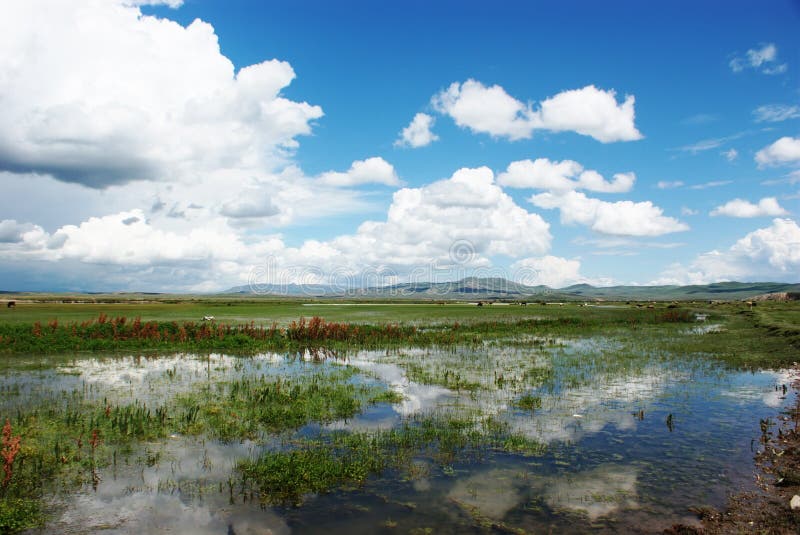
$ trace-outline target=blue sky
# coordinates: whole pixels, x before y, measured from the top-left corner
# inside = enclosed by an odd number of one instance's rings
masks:
[[[497,5],[475,2],[262,2],[224,1],[115,2],[80,0],[65,6],[39,1],[10,3],[0,25],[7,46],[0,46],[0,144],[0,285],[7,289],[212,291],[270,276],[293,281],[359,280],[364,269],[385,273],[387,282],[427,274],[434,278],[496,270],[526,282],[562,286],[574,283],[698,283],[719,280],[798,280],[800,271],[800,100],[797,2],[603,2],[504,2]],[[434,140],[416,147],[398,140],[418,113],[428,116]],[[453,261],[453,243],[469,242],[469,259]],[[580,176],[595,170],[605,181],[590,187]],[[525,165],[511,178],[509,164],[531,160]],[[636,177],[629,183],[613,183],[619,173]]]

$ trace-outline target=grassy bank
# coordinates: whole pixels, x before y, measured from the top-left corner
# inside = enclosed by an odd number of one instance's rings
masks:
[[[116,302],[74,303],[17,301],[15,308],[0,307],[0,324],[32,324],[37,321],[44,324],[56,319],[62,324],[92,320],[103,314],[109,317],[139,317],[143,321],[176,322],[196,322],[207,316],[214,316],[218,322],[234,324],[254,322],[258,324],[277,324],[284,327],[301,317],[320,317],[330,322],[367,323],[379,324],[392,323],[426,325],[444,323],[482,321],[509,321],[542,317],[555,318],[565,316],[585,318],[598,317],[616,317],[641,307],[647,310],[645,303],[604,303],[603,307],[583,306],[578,303],[551,304],[531,303],[524,306],[517,304],[496,304],[478,307],[474,304],[459,302],[435,303],[410,303],[394,301],[378,302],[351,302],[335,300],[272,300],[268,299],[228,300],[218,299],[166,299],[143,302],[120,300]],[[681,303],[681,308],[703,307],[705,302],[693,303]],[[667,308],[668,303],[653,305],[658,309]]]
[[[735,365],[773,366],[796,361],[796,350],[800,342],[800,305],[795,303],[777,303],[751,308],[745,304],[728,303],[695,308],[671,305],[656,306],[616,305],[606,308],[569,305],[479,307],[462,305],[377,305],[346,307],[318,306],[325,310],[336,309],[328,316],[353,318],[375,309],[376,315],[368,321],[336,321],[319,316],[281,321],[261,322],[251,319],[247,322],[154,320],[104,314],[81,321],[52,317],[44,322],[0,322],[0,355],[64,354],[77,351],[102,352],[224,352],[236,354],[249,354],[266,351],[295,352],[325,348],[333,350],[376,349],[395,347],[442,347],[472,345],[495,341],[502,344],[529,345],[534,338],[575,338],[603,335],[642,340],[677,355],[707,355]],[[292,304],[293,310],[308,312],[316,309]],[[59,309],[49,309],[35,317],[58,313]],[[697,312],[708,316],[704,322],[696,322]],[[695,327],[703,334],[683,336]]]
[[[248,324],[233,324],[214,322],[143,321],[139,318],[109,317],[103,314],[92,320],[64,324],[56,318],[44,324],[38,321],[31,324],[0,324],[0,353],[60,353],[74,351],[160,350],[253,352],[258,351],[288,351],[314,347],[342,348],[351,347],[372,348],[398,346],[454,345],[476,343],[492,338],[533,333],[567,334],[588,333],[601,328],[618,327],[633,328],[650,325],[688,323],[694,321],[693,312],[683,309],[643,310],[631,309],[624,313],[591,315],[581,314],[507,320],[486,321],[475,318],[470,322],[456,322],[420,327],[416,325],[391,323],[387,324],[331,322],[319,317],[290,322],[289,326]]]
[[[352,303],[337,301],[328,302],[295,300],[232,300],[212,299],[206,300],[178,299],[146,302],[82,303],[38,302],[18,301],[15,308],[0,307],[0,324],[31,324],[38,321],[44,324],[56,318],[62,323],[87,321],[104,314],[109,317],[139,317],[144,321],[198,321],[210,314],[222,323],[274,323],[285,326],[300,317],[321,317],[328,321],[370,323],[429,323],[473,320],[479,318],[504,320],[512,318],[520,319],[538,316],[546,306],[495,305],[480,307],[467,303],[450,303],[443,305],[432,303]],[[559,310],[551,310],[552,315]],[[565,307],[550,307],[561,309]]]

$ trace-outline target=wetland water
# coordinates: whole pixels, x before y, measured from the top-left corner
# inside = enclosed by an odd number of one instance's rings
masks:
[[[154,357],[41,357],[15,360],[16,365],[3,369],[0,415],[22,415],[72,403],[110,407],[126,404],[172,411],[165,421],[188,419],[186,397],[224,409],[237,381],[295,381],[295,385],[325,383],[393,392],[395,396],[363,404],[347,417],[308,418],[299,425],[279,431],[263,426],[235,438],[188,425],[173,425],[165,436],[131,441],[124,445],[104,444],[103,457],[44,484],[44,498],[51,515],[43,532],[88,533],[363,533],[380,532],[459,533],[498,530],[513,532],[658,532],[677,522],[693,523],[689,506],[724,506],[727,494],[753,485],[753,453],[759,448],[760,422],[774,417],[794,393],[782,389],[791,379],[781,370],[739,371],[699,357],[681,358],[604,338],[565,340],[532,338],[446,350],[412,349],[244,356],[179,354]],[[325,449],[334,437],[346,434],[374,435],[389,437],[372,451],[391,450],[392,459],[358,477],[286,500],[275,499],[257,477],[243,478],[242,462],[264,460],[284,451]],[[444,435],[415,441],[391,431],[459,421],[457,446],[450,448]],[[339,463],[357,456],[345,448],[329,449]],[[502,430],[499,441],[486,429]]]

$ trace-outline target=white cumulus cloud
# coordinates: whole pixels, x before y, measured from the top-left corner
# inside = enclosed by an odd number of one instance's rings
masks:
[[[796,138],[785,136],[768,146],[758,151],[755,156],[755,161],[761,166],[770,166],[800,162],[800,138]]]
[[[143,266],[150,265],[202,263],[213,269],[215,262],[235,262],[257,257],[258,253],[270,249],[266,244],[250,243],[246,244],[229,228],[220,221],[181,233],[163,230],[152,225],[141,210],[136,209],[101,217],[93,217],[77,225],[65,225],[52,234],[52,240],[60,246],[50,248],[48,255],[54,255],[55,259],[74,259],[85,263],[135,265]]]
[[[590,279],[580,274],[581,264],[579,260],[546,255],[542,257],[532,257],[519,260],[511,265],[513,278],[519,282],[528,285],[544,285],[553,288],[562,288],[569,285],[585,283],[596,285],[606,285],[611,281]]]
[[[635,181],[635,173],[618,173],[614,175],[612,181],[607,181],[599,172],[592,170],[586,170],[577,162],[570,160],[555,162],[545,158],[539,158],[534,161],[526,160],[511,162],[506,171],[498,175],[498,183],[504,186],[519,188],[529,188],[562,191],[581,189],[598,192],[611,193],[618,193],[630,191]]]
[[[476,80],[470,79],[462,83],[455,82],[432,98],[432,104],[437,111],[451,117],[458,126],[497,137],[506,137],[511,140],[530,138],[535,130],[571,131],[594,138],[604,143],[635,140],[643,138],[634,123],[635,114],[634,107],[635,97],[628,95],[621,104],[616,101],[616,92],[601,90],[592,85],[580,89],[564,91],[542,101],[537,109],[514,98],[499,85],[487,86]]]
[[[533,113],[530,107],[512,97],[499,84],[488,87],[475,80],[470,79],[463,83],[454,82],[446,89],[433,97],[432,102],[436,110],[451,117],[458,126],[468,128],[475,132],[486,133],[498,137],[502,136],[514,140],[529,138],[533,129],[531,125]]]
[[[577,224],[584,225],[597,232],[605,234],[627,236],[656,236],[688,230],[688,225],[668,216],[663,215],[663,210],[649,201],[639,202],[625,201],[609,202],[587,197],[583,192],[570,191],[565,193],[547,192],[531,196],[530,201],[536,206],[547,209],[559,209],[561,222],[565,224]]]
[[[26,235],[30,235],[31,232],[37,233],[41,232],[41,228],[35,225],[28,223],[20,223],[12,219],[8,219],[0,221],[0,243],[18,243],[26,241]]]
[[[800,271],[800,227],[794,220],[786,218],[773,219],[772,225],[752,232],[737,241],[727,250],[714,250],[700,255],[687,266],[676,264],[669,266],[653,284],[703,284],[727,280],[748,281],[778,281],[797,282]]]
[[[109,0],[86,0],[63,2],[33,0],[5,4],[0,19],[0,153],[0,170],[46,173],[63,180],[100,188],[137,179],[167,180],[183,174],[195,174],[217,168],[269,169],[297,144],[295,137],[310,133],[310,123],[323,115],[320,107],[287,99],[280,94],[296,75],[288,63],[272,59],[236,71],[231,61],[221,53],[213,27],[199,19],[184,27],[175,22],[140,14],[138,3]],[[176,8],[181,2],[166,2]]]
[[[592,137],[604,143],[637,140],[643,137],[634,125],[635,113],[634,107],[635,97],[628,94],[620,105],[616,100],[616,93],[612,90],[606,92],[591,85],[580,89],[565,91],[543,101],[539,111],[534,117],[534,127],[555,131],[572,131]]]
[[[782,216],[787,214],[787,211],[781,207],[775,197],[767,197],[761,199],[757,204],[741,199],[735,199],[715,208],[710,213],[711,216],[726,216],[742,218],[747,218],[769,216]]]
[[[435,120],[433,116],[423,113],[417,113],[412,120],[410,124],[401,131],[399,140],[395,141],[395,146],[402,146],[414,148],[424,147],[439,139],[431,130],[434,124]]]
[[[393,166],[380,157],[372,157],[365,160],[355,161],[346,172],[328,172],[321,175],[318,179],[319,183],[332,186],[345,187],[374,183],[392,186],[396,186],[401,183]]]
[[[436,261],[450,261],[451,246],[458,241],[467,241],[474,254],[474,261],[485,265],[487,257],[497,255],[516,257],[527,254],[541,254],[549,250],[551,239],[549,226],[539,215],[528,212],[519,206],[495,183],[492,171],[484,167],[473,169],[465,168],[454,173],[450,178],[438,181],[419,188],[404,188],[395,192],[385,222],[367,221],[362,223],[355,234],[338,237],[325,244],[344,258],[352,265],[390,265],[401,266],[426,265]]]

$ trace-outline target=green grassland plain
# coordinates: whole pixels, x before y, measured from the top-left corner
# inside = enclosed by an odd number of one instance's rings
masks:
[[[287,324],[302,317],[320,317],[328,321],[367,323],[407,323],[423,324],[454,321],[507,320],[541,317],[545,311],[548,317],[579,314],[588,315],[596,311],[607,314],[637,307],[625,305],[618,309],[602,309],[583,307],[576,303],[544,305],[533,303],[527,305],[500,303],[479,307],[474,302],[450,301],[446,302],[362,301],[287,299],[241,299],[174,297],[143,300],[137,298],[95,299],[61,298],[50,296],[44,297],[15,299],[15,308],[9,308],[0,301],[0,323],[44,323],[56,319],[61,323],[88,321],[104,314],[110,317],[124,316],[130,318],[138,317],[143,321],[199,321],[205,316],[213,316],[217,322],[242,323]]]
[[[8,308],[0,300],[0,331],[6,332],[6,339],[15,330],[40,323],[44,327],[56,320],[61,327],[95,320],[102,315],[112,318],[122,317],[163,324],[199,323],[204,316],[213,316],[215,325],[239,325],[246,324],[283,329],[301,318],[320,318],[327,322],[380,326],[390,325],[415,326],[420,329],[413,340],[426,343],[420,334],[426,327],[459,328],[461,335],[452,341],[484,340],[518,334],[533,334],[564,336],[591,336],[612,330],[640,338],[659,330],[662,348],[681,353],[704,352],[737,363],[750,362],[762,365],[779,365],[794,362],[800,347],[800,302],[761,302],[754,305],[744,301],[644,302],[555,303],[533,302],[524,306],[518,303],[496,303],[479,307],[474,303],[455,301],[446,302],[362,301],[292,299],[171,296],[148,297],[90,296],[62,296],[52,295],[5,297],[16,301],[16,307]],[[669,329],[682,329],[694,322],[695,314],[707,315],[707,323],[721,324],[723,331],[718,336],[702,337],[669,336]],[[671,321],[669,314],[681,312],[681,321]],[[162,350],[181,349],[180,344],[167,344]],[[443,339],[439,336],[429,341],[434,344]],[[475,337],[468,338],[469,329],[475,333]],[[208,346],[204,349],[228,349]],[[184,349],[202,349],[188,346]]]

